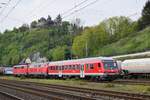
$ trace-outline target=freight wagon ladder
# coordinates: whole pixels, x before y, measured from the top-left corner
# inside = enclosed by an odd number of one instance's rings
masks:
[[[80,68],[80,77],[83,78],[85,77],[84,70],[84,65],[81,65]]]

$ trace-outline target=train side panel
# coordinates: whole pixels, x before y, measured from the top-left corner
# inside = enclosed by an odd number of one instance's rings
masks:
[[[38,63],[36,64],[31,64],[28,68],[28,75],[41,76],[43,75],[46,76],[48,72],[48,69],[47,64],[41,63],[43,64],[39,63],[41,64]]]
[[[13,66],[13,75],[16,76],[22,76],[23,74],[23,76],[28,74],[28,66],[26,65],[17,65]]]

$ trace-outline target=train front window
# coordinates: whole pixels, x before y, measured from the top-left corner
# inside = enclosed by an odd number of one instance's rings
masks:
[[[104,66],[104,69],[112,70],[117,68],[117,66],[116,62],[110,61],[105,61],[103,62]]]

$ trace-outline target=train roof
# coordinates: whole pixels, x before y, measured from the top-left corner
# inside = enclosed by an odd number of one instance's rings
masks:
[[[89,63],[93,63],[94,62],[95,63],[100,61],[109,60],[113,60],[113,58],[109,57],[90,57],[92,58],[88,58],[76,59],[69,60],[57,61],[48,62],[40,63],[31,63],[31,66],[34,65],[32,66],[39,65],[47,64],[52,65],[62,65],[75,64],[80,64]],[[18,67],[27,66],[26,64],[21,64],[17,65],[14,65],[14,67]]]
[[[150,61],[150,58],[142,58],[140,59],[131,59],[123,61],[124,63],[127,62],[141,62],[146,61]]]
[[[25,64],[17,64],[19,65],[15,65],[12,67],[17,67],[28,66]]]
[[[50,65],[57,65],[55,64],[59,65],[60,63],[60,65],[65,64],[71,64],[69,63],[74,64],[81,64],[88,63],[97,62],[105,60],[114,60],[112,58],[108,57],[90,57],[92,58],[88,58],[76,59],[69,60],[59,61],[49,62]]]

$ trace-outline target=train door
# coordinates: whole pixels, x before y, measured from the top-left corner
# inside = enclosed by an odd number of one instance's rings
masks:
[[[61,67],[63,66],[59,66],[58,68],[59,72],[57,73],[59,73],[59,77],[62,77],[62,68]]]
[[[84,70],[84,64],[83,64],[81,65],[80,66],[80,77],[83,78],[85,77]]]

